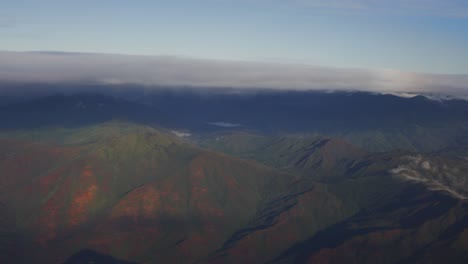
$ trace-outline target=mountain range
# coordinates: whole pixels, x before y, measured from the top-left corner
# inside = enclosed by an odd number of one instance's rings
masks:
[[[368,93],[347,93],[259,91],[251,93],[145,89],[121,93],[104,92],[45,95],[33,98],[7,98],[0,108],[0,207],[0,262],[5,263],[468,263],[468,102],[461,100],[435,100],[422,96],[410,98]]]

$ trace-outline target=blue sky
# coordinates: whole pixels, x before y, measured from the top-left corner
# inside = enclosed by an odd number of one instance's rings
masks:
[[[286,63],[299,63],[332,67],[382,69],[392,69],[404,71],[449,74],[468,74],[468,1],[462,0],[306,0],[223,0],[173,1],[87,0],[76,1],[60,0],[16,0],[3,2],[0,11],[0,51],[64,51],[148,55],[168,55],[195,58]]]

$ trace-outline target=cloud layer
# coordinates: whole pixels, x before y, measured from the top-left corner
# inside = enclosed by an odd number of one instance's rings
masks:
[[[137,56],[102,54],[48,52],[0,52],[0,82],[31,83],[82,83],[119,85],[124,84],[132,84],[148,86],[230,87],[235,88],[255,88],[278,89],[307,90],[352,90],[376,92],[407,93],[438,93],[456,96],[468,96],[468,75],[450,75],[409,73],[391,70],[345,69],[293,64],[287,64],[235,61],[224,61],[158,56]]]

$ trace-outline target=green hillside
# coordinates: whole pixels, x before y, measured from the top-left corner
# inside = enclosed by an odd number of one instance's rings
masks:
[[[24,247],[31,253],[24,257],[51,262],[62,261],[82,248],[90,248],[122,259],[141,261],[169,260],[180,258],[194,261],[214,250],[235,230],[248,222],[262,202],[279,193],[294,181],[294,177],[276,171],[259,164],[200,149],[184,142],[173,136],[148,127],[118,124],[105,124],[101,126],[71,130],[56,129],[20,134],[15,138],[0,140],[3,156],[0,162],[1,179],[2,199],[8,207],[14,209],[18,229],[23,239]]]
[[[319,180],[326,180],[340,175],[335,173],[341,173],[345,167],[353,161],[367,154],[365,150],[339,139],[325,137],[321,136],[304,135],[295,135],[276,137],[234,132],[231,133],[209,136],[199,141],[199,145],[203,147],[249,159],[253,159],[272,167],[310,177]]]
[[[424,155],[408,152],[369,153],[342,140],[317,136],[295,136],[273,137],[241,133],[226,133],[196,141],[198,146],[165,130],[127,123],[112,122],[80,128],[48,128],[3,132],[0,137],[0,212],[10,217],[0,219],[0,251],[7,262],[30,263],[57,263],[79,259],[106,259],[142,263],[260,263],[268,262],[291,263],[317,262],[322,263],[374,263],[384,258],[389,263],[423,263],[432,258],[442,260],[442,254],[450,254],[455,262],[467,256],[468,207],[465,198],[468,188],[465,174],[468,163],[467,158],[450,155]]]

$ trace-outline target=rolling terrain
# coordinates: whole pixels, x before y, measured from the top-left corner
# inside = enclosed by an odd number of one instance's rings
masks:
[[[444,263],[466,263],[468,256],[468,160],[466,152],[465,113],[466,102],[456,101],[439,102],[419,97],[410,99],[366,94],[287,94],[283,102],[278,94],[242,95],[182,95],[170,92],[157,100],[153,96],[120,98],[91,94],[66,96],[58,95],[1,105],[3,123],[0,129],[0,261],[7,263],[260,263]],[[386,108],[377,104],[356,109],[357,103],[370,98],[402,107],[392,112],[381,112]],[[352,109],[346,116],[341,109],[323,111],[331,103]],[[335,124],[367,111],[372,106],[374,111],[349,123]],[[418,118],[428,111],[439,111],[433,118]],[[255,111],[268,105],[278,107],[270,116],[267,109]],[[405,120],[398,117],[413,107]],[[253,111],[250,116],[242,111]],[[393,134],[394,129],[404,134]]]
[[[200,146],[222,152],[248,159],[253,159],[272,167],[302,175],[321,180],[331,179],[335,176],[341,176],[342,171],[339,170],[350,165],[351,162],[366,155],[367,151],[359,147],[340,139],[315,135],[309,136],[263,136],[255,134],[250,134],[242,132],[233,132],[206,136],[197,142]],[[338,171],[338,175],[333,175]]]
[[[326,192],[316,196],[306,192],[285,197],[268,205],[267,213],[260,215],[253,225],[241,230],[242,236],[235,236],[230,243],[222,248],[215,259],[214,263],[257,263],[261,262],[278,263],[383,263],[413,263],[443,263],[447,254],[452,263],[466,263],[466,238],[468,206],[466,198],[462,194],[466,189],[466,169],[460,169],[468,164],[465,159],[450,159],[446,157],[434,157],[408,156],[409,153],[387,153],[362,158],[354,162],[341,173],[342,177],[327,179]],[[276,237],[285,246],[290,238],[293,245],[279,254],[274,254],[270,251],[262,256],[258,249],[260,244],[271,249]],[[275,220],[265,223],[265,216],[272,216],[275,212],[281,212]],[[342,216],[333,218],[331,214],[321,214],[331,210]],[[237,257],[236,252],[252,252],[249,254],[238,254],[243,257]],[[331,225],[319,226],[322,220]],[[414,177],[423,177],[417,179],[409,178],[408,173]],[[331,197],[335,197],[334,202],[330,204]],[[282,205],[285,210],[277,210]],[[427,162],[433,167],[428,169]],[[438,169],[442,174],[434,173]],[[429,169],[433,171],[426,174]],[[302,181],[303,186],[308,185]],[[325,207],[317,209],[321,205]]]
[[[0,144],[3,154],[0,165],[1,176],[1,198],[9,209],[14,211],[21,248],[29,252],[24,261],[60,262],[84,247],[107,253],[120,259],[138,261],[166,261],[181,258],[193,262],[213,250],[237,228],[248,221],[262,202],[284,190],[295,178],[258,164],[203,150],[182,142],[174,136],[146,127],[110,123],[82,130],[68,129],[65,138],[78,138],[63,144],[59,136],[56,142],[53,130],[38,136],[34,142],[21,139],[1,139]],[[62,136],[64,131],[57,131]]]

